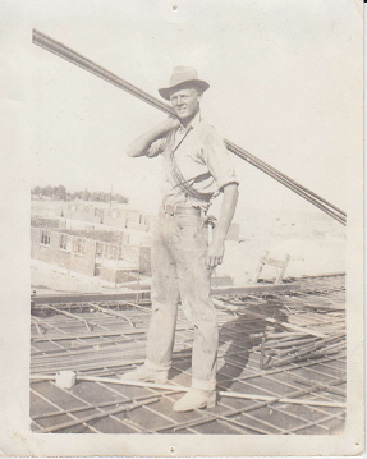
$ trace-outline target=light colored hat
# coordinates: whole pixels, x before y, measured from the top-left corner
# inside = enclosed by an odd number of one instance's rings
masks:
[[[173,68],[173,72],[170,79],[169,86],[164,88],[160,88],[159,91],[160,95],[167,100],[169,101],[170,93],[173,89],[187,86],[188,84],[199,87],[203,92],[207,90],[210,86],[208,83],[198,78],[197,70],[191,67],[185,66],[177,66]]]

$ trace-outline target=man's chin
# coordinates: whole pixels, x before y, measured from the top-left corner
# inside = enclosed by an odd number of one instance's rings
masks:
[[[193,115],[183,114],[177,114],[178,117],[181,122],[186,122],[190,121],[193,117]]]

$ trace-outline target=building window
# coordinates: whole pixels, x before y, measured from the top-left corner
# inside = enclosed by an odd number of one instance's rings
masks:
[[[97,242],[96,245],[96,256],[98,257],[102,257],[103,253],[104,244],[100,242]]]
[[[48,230],[41,230],[41,243],[49,245],[50,243],[50,231]]]
[[[143,224],[142,223],[142,216],[143,215],[139,214],[139,225]]]
[[[77,253],[81,254],[85,254],[86,252],[86,240],[82,238],[78,238],[77,241]]]
[[[64,234],[60,234],[59,245],[60,249],[67,250],[67,246],[69,238],[68,235]]]

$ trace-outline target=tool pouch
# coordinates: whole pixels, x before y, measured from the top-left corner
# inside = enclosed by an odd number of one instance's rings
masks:
[[[212,229],[215,229],[215,225],[217,220],[215,216],[211,215],[207,215],[205,220],[204,223],[205,225],[210,226],[211,226]]]

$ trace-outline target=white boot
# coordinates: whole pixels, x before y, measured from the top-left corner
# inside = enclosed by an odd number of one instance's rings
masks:
[[[168,380],[168,370],[159,370],[153,369],[143,364],[142,366],[130,372],[121,375],[120,379],[124,380],[139,381],[153,382],[157,384],[167,384]]]
[[[216,390],[210,390],[210,391],[195,389],[190,389],[185,395],[174,404],[173,410],[176,412],[180,412],[189,411],[194,409],[209,408],[214,408],[216,404]]]

